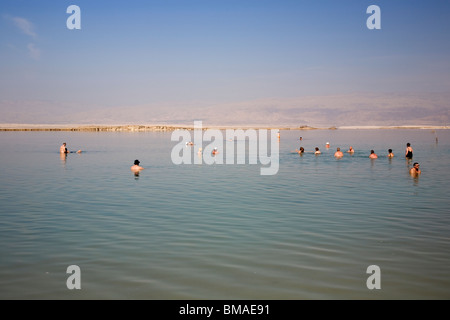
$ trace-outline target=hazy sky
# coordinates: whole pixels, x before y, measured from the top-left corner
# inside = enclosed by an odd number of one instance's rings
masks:
[[[176,102],[181,103],[204,102],[216,104],[267,98],[291,98],[306,95],[327,95],[360,92],[450,92],[450,1],[378,0],[309,0],[204,0],[106,1],[60,0],[42,1],[0,0],[0,102],[41,101],[60,103],[62,108],[84,109],[97,107],[126,106]],[[67,7],[74,4],[81,8],[81,30],[70,30],[66,28]],[[368,5],[377,4],[381,9],[381,30],[369,30],[366,25]],[[0,104],[0,116],[4,104]]]

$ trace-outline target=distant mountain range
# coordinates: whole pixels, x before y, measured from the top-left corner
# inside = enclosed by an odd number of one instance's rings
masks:
[[[413,125],[446,126],[450,125],[450,93],[385,93],[381,94],[369,93],[359,93],[355,94],[319,96],[308,96],[285,99],[265,99],[222,104],[206,103],[169,103],[132,106],[123,106],[111,108],[93,107],[73,104],[41,101],[0,101],[0,123],[31,124],[78,124],[82,125],[147,124],[184,125],[192,125],[194,120],[203,120],[204,126],[251,125],[287,127],[308,126],[312,127],[353,126],[398,126]]]

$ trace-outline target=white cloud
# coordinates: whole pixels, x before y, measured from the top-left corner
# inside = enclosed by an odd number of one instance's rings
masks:
[[[35,29],[33,24],[31,22],[24,18],[18,17],[12,17],[11,19],[14,23],[16,27],[17,27],[25,34],[30,36],[34,38],[37,36],[36,32],[33,30]]]
[[[29,43],[27,46],[30,57],[36,60],[38,60],[40,57],[41,52],[39,48],[35,47],[36,46],[32,43]]]
[[[19,17],[12,17],[8,15],[3,15],[3,18],[12,21],[15,26],[23,33],[28,36],[29,36],[35,40],[36,40],[37,36],[37,33],[35,32],[35,28],[32,22],[31,22],[25,18]],[[41,55],[41,50],[37,47],[36,47],[35,43],[28,43],[27,47],[28,54],[31,58],[38,61]],[[15,45],[14,47],[8,46],[12,49],[15,49]]]

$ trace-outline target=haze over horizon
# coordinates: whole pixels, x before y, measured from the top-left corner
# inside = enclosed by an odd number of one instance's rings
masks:
[[[49,1],[5,0],[0,3],[0,123],[58,124],[185,123],[201,120],[210,125],[237,125],[334,126],[365,125],[450,125],[450,76],[450,1],[366,1],[220,0],[110,1],[106,3],[87,1]],[[81,8],[81,30],[68,30],[66,8],[73,3]],[[381,30],[369,30],[366,25],[368,5],[381,7]]]
[[[393,126],[416,125],[447,126],[450,122],[450,110],[447,104],[450,98],[450,94],[381,94],[363,94],[320,96],[307,96],[298,98],[280,99],[265,99],[219,104],[198,103],[182,104],[171,102],[163,104],[101,108],[93,110],[70,111],[77,107],[68,105],[63,107],[58,103],[29,101],[18,104],[10,102],[4,113],[4,123],[23,124],[96,125],[144,124],[187,125],[192,125],[194,121],[199,120],[203,121],[205,126],[225,125],[253,125],[291,127],[309,126],[314,127],[349,126]],[[30,111],[30,106],[40,106]]]

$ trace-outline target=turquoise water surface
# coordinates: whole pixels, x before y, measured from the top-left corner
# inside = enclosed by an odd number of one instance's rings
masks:
[[[0,132],[0,299],[429,299],[450,299],[450,206],[448,182],[450,178],[450,130],[391,130],[337,130],[281,131],[279,172],[272,176],[260,176],[260,165],[173,165],[170,154],[176,143],[171,141],[171,133],[39,132]],[[81,268],[81,290],[68,290],[66,268],[75,264]],[[420,162],[422,175],[417,178],[409,176],[408,169],[413,165],[403,157],[407,141],[413,145],[414,161]],[[381,289],[368,290],[366,268],[375,264],[381,269]],[[67,142],[69,149],[87,151],[62,157],[58,153],[61,142]],[[339,161],[332,156],[337,146],[346,151],[351,144],[356,151],[354,155],[345,154]],[[129,169],[137,158],[146,169],[136,176]],[[301,146],[307,151],[302,157],[292,151]],[[380,157],[375,160],[367,159],[372,148]],[[317,157],[311,153],[317,145],[323,153]],[[386,157],[388,147],[396,154],[392,160]],[[324,147],[327,141],[331,143],[330,151]]]

